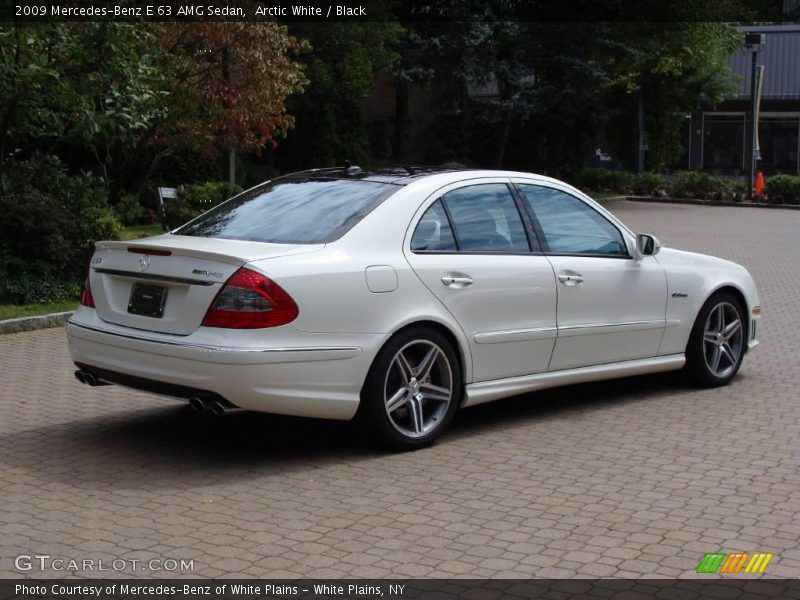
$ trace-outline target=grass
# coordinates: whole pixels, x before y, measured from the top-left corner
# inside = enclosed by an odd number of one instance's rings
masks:
[[[165,233],[163,227],[159,224],[151,224],[149,225],[144,225],[127,227],[123,230],[120,240],[133,240],[158,235]]]
[[[71,311],[75,309],[78,304],[77,300],[73,301],[67,301],[51,303],[38,303],[26,305],[0,305],[0,320],[12,319],[16,318],[43,315],[53,313]]]

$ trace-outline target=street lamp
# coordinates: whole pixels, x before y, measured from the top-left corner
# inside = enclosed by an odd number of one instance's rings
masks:
[[[751,101],[750,120],[749,126],[751,146],[749,172],[749,190],[752,198],[755,194],[754,190],[757,168],[757,161],[761,159],[758,144],[757,136],[758,116],[758,95],[759,91],[758,81],[760,78],[759,68],[757,64],[757,58],[758,52],[765,42],[765,33],[749,32],[745,34],[745,47],[752,52],[751,75],[751,84],[750,97]]]

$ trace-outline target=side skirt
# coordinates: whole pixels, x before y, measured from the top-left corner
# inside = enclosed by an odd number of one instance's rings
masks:
[[[685,356],[681,354],[671,355],[563,370],[468,384],[466,388],[464,407],[477,405],[505,397],[542,389],[559,386],[680,369],[685,364]]]

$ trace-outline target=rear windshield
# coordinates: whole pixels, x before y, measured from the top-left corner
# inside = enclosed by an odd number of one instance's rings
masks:
[[[274,243],[297,244],[327,243],[339,238],[390,195],[399,189],[396,185],[359,180],[303,179],[280,179],[245,192],[219,205],[173,232],[179,235]]]

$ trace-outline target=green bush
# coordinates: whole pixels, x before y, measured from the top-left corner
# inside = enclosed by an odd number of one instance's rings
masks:
[[[73,298],[85,274],[96,240],[119,238],[121,227],[108,208],[104,184],[96,178],[88,176],[69,177],[58,162],[46,157],[15,165],[13,181],[5,181],[6,189],[0,192],[0,258],[0,303],[48,302]],[[39,171],[40,177],[31,177]]]
[[[178,198],[166,200],[165,207],[164,221],[167,227],[171,230],[176,228],[242,191],[241,187],[225,182],[206,182],[206,183],[183,186],[178,191]]]
[[[738,202],[741,202],[747,194],[747,187],[744,182],[733,180],[725,180],[725,184],[726,188],[725,192],[727,196],[727,200]]]
[[[584,190],[598,192],[615,192],[623,194],[632,192],[634,187],[635,177],[633,173],[626,171],[616,171],[599,168],[587,168],[582,171],[578,178],[578,187]]]
[[[674,178],[670,183],[668,191],[671,196],[678,198],[696,198],[700,199],[709,198],[715,192],[721,189],[720,181],[709,174],[701,171],[684,171],[676,174]]]
[[[741,181],[718,178],[701,171],[687,171],[677,173],[668,186],[668,192],[670,196],[678,198],[685,198],[704,199],[720,201],[741,201],[746,193],[746,187]]]
[[[648,196],[657,195],[655,194],[664,188],[664,183],[658,174],[650,172],[646,172],[635,176],[633,183],[633,192],[637,195]]]
[[[72,278],[63,277],[47,271],[32,271],[28,269],[4,276],[0,282],[0,303],[22,305],[36,303],[49,303],[73,300],[77,301],[81,286],[80,282]]]
[[[770,202],[777,203],[800,204],[800,177],[781,174],[768,177],[765,183],[765,192]]]
[[[125,226],[134,226],[147,224],[151,222],[147,209],[140,203],[138,198],[135,195],[127,194],[122,196],[118,204],[113,207],[113,212],[117,219]]]

